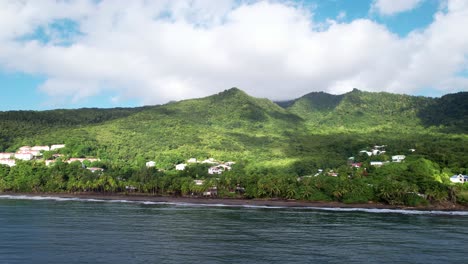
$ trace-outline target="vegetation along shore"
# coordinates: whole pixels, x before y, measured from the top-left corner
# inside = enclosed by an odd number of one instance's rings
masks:
[[[385,93],[370,93],[357,90],[341,95],[311,93],[292,101],[278,102],[251,97],[236,87],[209,97],[168,103],[164,105],[130,108],[0,112],[0,193],[54,194],[72,196],[93,196],[112,198],[146,199],[158,201],[192,201],[196,203],[227,203],[308,206],[346,206],[392,208],[464,209],[468,202],[468,153],[468,92],[449,94],[439,98],[420,97]]]

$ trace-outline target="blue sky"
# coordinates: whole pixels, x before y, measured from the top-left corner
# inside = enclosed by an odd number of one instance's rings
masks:
[[[276,100],[292,99],[313,91],[324,91],[336,94],[347,92],[355,87],[362,90],[433,96],[468,90],[468,34],[464,28],[468,21],[468,4],[461,0],[322,0],[281,1],[221,0],[100,1],[89,0],[63,1],[50,1],[45,2],[29,1],[0,2],[0,81],[1,85],[0,110],[40,110],[60,108],[102,107],[131,107],[205,96],[233,87],[239,87],[251,95]]]

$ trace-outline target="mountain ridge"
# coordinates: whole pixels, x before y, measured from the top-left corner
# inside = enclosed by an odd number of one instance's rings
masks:
[[[41,112],[0,112],[0,151],[13,151],[23,145],[38,145],[64,143],[68,146],[64,153],[75,157],[84,156],[94,156],[117,163],[127,162],[139,166],[148,160],[158,160],[163,168],[167,168],[190,157],[202,158],[213,157],[228,159],[256,161],[255,165],[272,169],[276,166],[294,166],[302,168],[332,167],[341,164],[346,156],[351,156],[358,150],[372,144],[394,144],[395,151],[418,147],[423,155],[440,160],[457,160],[454,166],[463,166],[464,149],[456,149],[448,154],[445,146],[464,145],[467,141],[465,92],[449,95],[440,99],[383,93],[373,93],[356,90],[342,95],[332,95],[321,92],[309,93],[282,107],[268,99],[254,98],[236,87],[207,97],[132,109],[99,109],[53,110]],[[456,111],[445,105],[454,103],[460,106]],[[425,115],[420,113],[426,109],[431,110]],[[434,152],[434,148],[438,149],[444,153]],[[436,113],[438,119],[431,119]]]

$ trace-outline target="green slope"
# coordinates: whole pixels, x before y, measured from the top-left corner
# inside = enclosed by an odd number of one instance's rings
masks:
[[[383,93],[370,93],[357,90],[341,95],[332,95],[324,93],[311,93],[295,100],[278,105],[267,99],[253,98],[235,87],[218,94],[203,98],[187,100],[164,105],[130,109],[98,109],[58,110],[39,112],[0,112],[0,151],[13,150],[23,145],[66,143],[68,147],[61,152],[71,156],[96,156],[112,164],[128,164],[135,167],[141,166],[147,160],[157,160],[159,168],[168,169],[177,163],[192,157],[203,159],[210,157],[226,160],[247,160],[253,166],[274,169],[278,167],[293,169],[300,174],[309,174],[320,168],[334,168],[345,164],[347,157],[355,155],[357,151],[375,144],[387,144],[391,153],[402,153],[411,148],[417,148],[419,156],[431,159],[441,165],[456,168],[467,167],[466,93],[448,95],[438,99]],[[446,105],[457,105],[456,110]]]
[[[322,131],[337,130],[359,132],[386,131],[390,130],[396,132],[407,132],[422,131],[438,124],[430,124],[421,117],[431,106],[436,109],[441,107],[441,105],[436,105],[437,99],[396,94],[392,94],[383,92],[377,93],[365,92],[354,89],[353,91],[342,95],[332,95],[324,93],[310,93],[294,101],[287,109],[292,112],[305,119],[308,125],[312,129]],[[446,116],[443,112],[441,115]]]

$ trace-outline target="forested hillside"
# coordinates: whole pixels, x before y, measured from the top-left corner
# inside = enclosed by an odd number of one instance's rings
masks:
[[[23,145],[37,145],[66,144],[65,148],[57,152],[68,157],[95,157],[102,160],[95,165],[105,168],[105,176],[130,179],[136,182],[147,181],[152,174],[144,170],[146,161],[155,160],[157,169],[168,172],[174,170],[174,165],[185,162],[190,158],[204,159],[211,158],[236,161],[237,165],[230,174],[237,177],[236,183],[255,185],[255,190],[250,189],[250,197],[287,196],[271,191],[264,193],[262,182],[266,179],[283,184],[299,177],[316,175],[318,170],[336,172],[340,175],[352,175],[361,177],[369,174],[381,180],[393,178],[399,181],[411,182],[411,174],[425,175],[434,181],[447,183],[451,174],[466,173],[468,165],[467,93],[450,94],[440,98],[419,97],[386,93],[373,93],[356,90],[342,95],[333,95],[320,92],[312,93],[288,102],[274,103],[267,99],[253,98],[236,87],[208,97],[139,108],[56,110],[39,112],[29,111],[0,112],[0,151],[15,151]],[[406,163],[381,169],[369,166],[371,161],[387,161],[397,154],[407,156]],[[359,155],[361,150],[367,150],[376,145],[386,145],[386,154],[371,157]],[[179,176],[192,178],[207,177],[204,166],[190,168]],[[352,156],[364,165],[357,171],[350,168],[348,159]],[[418,185],[427,180],[422,176],[422,180],[411,183]],[[328,199],[335,199],[331,190]],[[175,177],[176,173],[169,173],[167,177]]]

